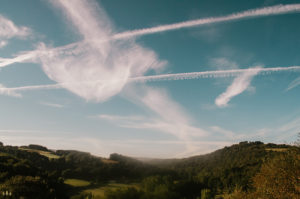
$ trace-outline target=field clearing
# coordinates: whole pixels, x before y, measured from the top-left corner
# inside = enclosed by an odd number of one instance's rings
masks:
[[[66,184],[74,187],[82,187],[89,186],[90,184],[90,182],[88,181],[77,179],[67,179],[63,182]]]
[[[0,152],[0,156],[11,156],[11,155],[6,153]]]
[[[266,151],[271,151],[280,152],[284,152],[288,150],[287,148],[266,148]]]
[[[119,162],[116,161],[104,158],[101,158],[101,161],[106,164],[116,164]]]
[[[60,158],[60,156],[50,153],[52,152],[37,150],[33,149],[29,149],[20,147],[20,148],[18,149],[23,150],[30,152],[36,152],[43,156],[44,156],[50,159],[56,159]]]
[[[140,187],[138,183],[125,184],[117,183],[110,183],[104,186],[101,186],[97,188],[87,189],[82,192],[85,193],[92,193],[93,196],[98,198],[105,199],[105,191],[110,190],[115,190],[123,188],[130,188],[130,187],[134,188],[139,189]]]

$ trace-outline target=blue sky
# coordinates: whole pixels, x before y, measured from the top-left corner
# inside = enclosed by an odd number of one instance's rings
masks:
[[[292,143],[300,130],[300,37],[300,2],[268,0],[264,1],[233,1],[207,0],[199,1],[155,0],[151,1],[131,0],[121,1],[113,0],[91,1],[75,0],[71,1],[57,0],[26,1],[2,0],[0,9],[0,140],[11,145],[40,144],[56,149],[74,149],[88,151],[97,155],[106,156],[114,152],[135,156],[156,157],[182,157],[210,152],[221,147],[246,140],[280,143]]]

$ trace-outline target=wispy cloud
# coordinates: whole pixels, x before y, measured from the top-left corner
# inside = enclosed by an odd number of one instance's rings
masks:
[[[110,121],[115,122],[117,121],[119,125],[123,126],[123,124],[128,124],[132,122],[137,122],[146,120],[145,119],[145,117],[136,115],[131,116],[129,115],[126,116],[114,115],[100,114],[102,115],[97,115],[96,118],[102,119]]]
[[[281,132],[287,132],[293,130],[295,134],[296,133],[298,132],[296,131],[300,131],[300,118],[296,118],[287,123],[281,126],[278,130]]]
[[[232,84],[228,87],[226,91],[217,97],[215,101],[215,104],[220,107],[224,107],[228,106],[229,101],[234,97],[240,94],[246,90],[250,85],[251,81],[254,76],[258,74],[258,73],[261,69],[260,68],[256,68],[256,70],[249,70],[245,72],[241,75],[235,78]]]
[[[289,84],[288,88],[286,89],[287,91],[292,89],[300,85],[300,77],[297,78]]]
[[[165,31],[201,25],[205,24],[235,20],[246,18],[289,13],[300,11],[300,4],[280,5],[251,10],[233,14],[227,16],[202,19],[138,30],[124,32],[122,33],[115,33],[112,24],[109,20],[104,11],[93,1],[88,2],[76,0],[71,2],[59,0],[60,1],[52,1],[54,5],[62,10],[64,14],[82,37],[82,41],[77,43],[55,48],[48,48],[44,44],[40,44],[37,50],[22,53],[18,56],[14,58],[0,58],[0,67],[4,67],[14,63],[28,62],[28,61],[41,63],[44,71],[52,81],[53,79],[58,84],[48,85],[27,86],[12,88],[0,88],[1,93],[14,96],[17,91],[33,90],[38,89],[51,89],[64,88],[87,100],[104,101],[117,94],[121,91],[128,82],[140,82],[170,80],[177,80],[201,78],[212,78],[232,76],[239,76],[247,70],[261,74],[266,74],[272,72],[291,70],[299,70],[300,66],[282,67],[258,69],[239,69],[212,71],[172,74],[168,74],[148,76],[143,76],[144,73],[152,69],[157,70],[163,67],[167,63],[159,60],[154,52],[138,45],[132,40],[113,41],[119,39]],[[28,30],[22,26],[20,36],[28,34]],[[222,64],[230,64],[222,60],[216,60]]]
[[[184,153],[176,154],[181,156],[192,155],[200,153],[203,153],[203,151],[199,151],[196,149],[200,146],[195,145],[195,143],[199,143],[206,144],[213,143],[210,141],[208,141],[210,136],[214,136],[214,140],[220,140],[214,143],[220,143],[219,147],[223,146],[221,143],[227,142],[228,143],[235,143],[247,138],[247,135],[243,134],[238,134],[232,131],[224,129],[218,126],[211,126],[208,131],[191,125],[188,121],[182,122],[182,120],[176,118],[172,121],[167,121],[160,117],[150,117],[136,116],[128,115],[130,116],[108,115],[98,115],[97,118],[108,121],[115,125],[126,128],[137,129],[149,129],[170,134],[178,138],[178,141],[172,141],[164,140],[163,143],[167,143],[167,142],[175,144],[181,144],[186,147]],[[184,136],[180,134],[180,131],[184,132]],[[199,139],[199,138],[203,141],[194,141]],[[178,114],[178,109],[174,111]],[[185,120],[189,118],[187,117]],[[156,142],[159,143],[159,141]]]
[[[83,39],[75,45],[71,45],[55,48],[48,48],[45,44],[41,43],[36,50],[32,51],[24,52],[11,59],[0,58],[0,67],[4,67],[14,63],[27,62],[33,62],[41,64],[44,71],[49,78],[59,84],[55,85],[35,86],[27,86],[11,89],[2,89],[2,92],[28,90],[46,88],[64,88],[77,95],[87,100],[100,102],[106,100],[119,93],[127,82],[130,76],[138,76],[142,75],[149,70],[157,70],[163,68],[166,62],[160,61],[154,51],[144,48],[136,43],[132,40],[100,42],[95,42],[96,39],[101,40],[106,40],[114,34],[113,26],[103,10],[97,5],[95,1],[85,1],[75,0],[71,2],[60,0],[56,1],[51,1],[55,7],[59,8],[67,19],[73,26],[77,32]]]
[[[51,54],[46,54],[39,57],[43,69],[50,79],[61,84],[60,85],[66,89],[87,100],[100,101],[104,101],[120,92],[131,76],[143,75],[147,70],[163,67],[163,63],[159,60],[154,52],[138,45],[132,40],[126,40],[118,42],[114,41],[104,42],[106,43],[93,42],[97,39],[108,39],[113,33],[113,26],[103,10],[93,1],[85,1],[75,0],[71,2],[61,0],[57,1],[52,1],[55,6],[59,7],[84,40],[78,45],[71,49],[60,49],[60,52],[55,51]],[[76,83],[70,85],[68,82]]]
[[[52,107],[57,108],[63,108],[64,106],[65,105],[54,103],[44,102],[40,102],[41,105]]]
[[[6,46],[7,44],[7,40],[11,38],[17,37],[18,38],[24,38],[30,35],[31,31],[29,28],[21,26],[17,26],[10,20],[1,15],[0,16],[0,48]]]
[[[14,91],[14,89],[10,89],[5,87],[4,85],[0,84],[0,95],[3,95],[15,97],[22,97],[22,95]]]
[[[0,48],[2,48],[8,44],[8,42],[6,41],[0,41]]]
[[[10,20],[1,15],[0,16],[0,38],[3,38],[8,39],[14,37],[18,37],[22,38],[27,37],[30,33],[31,32],[29,28],[25,27],[19,27],[17,26]]]
[[[199,127],[193,125],[190,117],[179,104],[172,100],[165,90],[144,86],[137,88],[135,87],[125,91],[126,92],[125,97],[134,103],[143,107],[149,112],[152,113],[152,116],[143,120],[134,122],[132,120],[126,123],[126,127],[136,128],[153,129],[163,132],[167,133],[176,137],[180,140],[185,142],[186,149],[184,153],[191,153],[195,150],[195,146],[191,142],[194,137],[204,137],[209,135],[209,132]]]
[[[235,133],[231,131],[224,129],[218,126],[213,126],[211,127],[210,127],[212,131],[216,132],[221,134],[227,138],[232,140],[237,139],[237,137]]]
[[[259,138],[259,140],[265,140],[269,142],[281,143],[288,142],[292,143],[292,141],[295,141],[297,135],[300,131],[300,117],[296,117],[287,121],[278,123],[279,122],[275,123],[270,127],[261,129],[248,135],[248,139],[251,138],[255,138],[255,139]]]
[[[140,82],[164,80],[175,80],[214,77],[234,76],[245,71],[241,69],[222,71],[211,71],[188,73],[156,75],[152,76],[142,76],[147,71],[160,69],[167,63],[159,60],[154,52],[139,45],[132,40],[124,39],[130,37],[190,27],[213,23],[229,21],[247,18],[297,12],[300,10],[300,4],[280,5],[251,10],[237,13],[221,17],[214,17],[160,26],[138,30],[128,31],[121,33],[115,33],[113,26],[103,10],[93,1],[88,2],[84,1],[75,0],[71,2],[59,0],[60,1],[51,1],[54,5],[60,9],[82,37],[82,41],[69,45],[56,48],[48,48],[44,44],[40,44],[37,50],[24,52],[14,58],[0,58],[0,67],[4,67],[14,63],[31,62],[41,63],[43,69],[50,79],[58,83],[57,85],[47,85],[31,86],[16,88],[10,88],[2,89],[2,93],[8,93],[9,90],[30,90],[47,88],[64,88],[87,100],[100,101],[104,101],[117,94],[121,91],[128,82]],[[10,27],[16,35],[23,36],[27,35],[29,30],[24,27],[18,28],[13,24],[10,26],[6,25],[5,27]],[[283,67],[263,69],[259,73],[287,70],[296,70],[300,68],[298,65],[294,67]],[[2,24],[12,24],[2,19]],[[4,35],[10,35],[5,33],[1,33]]]
[[[219,70],[222,70],[227,69],[225,70],[232,69],[238,69],[239,67],[237,63],[225,57],[216,57],[218,58],[214,58],[210,60],[211,66]]]
[[[100,115],[96,116],[96,118],[108,121],[112,123],[121,127],[135,129],[149,129],[158,131],[170,134],[176,137],[180,137],[178,135],[178,129],[176,124],[175,126],[173,122],[166,121],[163,119],[159,117],[152,117],[134,116],[128,115],[130,116],[109,115],[107,115],[103,114],[105,115]],[[208,134],[205,130],[200,130],[199,128],[191,126],[192,125],[186,125],[185,128],[186,128],[186,132],[189,136],[194,137],[202,137]]]

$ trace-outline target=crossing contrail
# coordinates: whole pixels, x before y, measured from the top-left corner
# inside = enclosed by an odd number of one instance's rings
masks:
[[[210,78],[235,77],[243,73],[252,71],[257,73],[257,75],[265,75],[277,72],[289,71],[300,72],[300,66],[290,66],[288,67],[283,67],[261,68],[255,68],[239,69],[229,70],[207,71],[200,72],[182,73],[168,74],[156,75],[148,76],[134,77],[128,79],[128,83],[139,83],[155,81],[164,81],[185,80],[189,79]],[[4,94],[9,95],[16,92],[21,91],[37,90],[52,89],[60,89],[64,88],[69,85],[83,84],[87,84],[93,86],[93,84],[97,84],[97,82],[102,82],[106,80],[97,80],[99,81],[79,82],[68,82],[53,84],[41,85],[37,85],[17,87],[8,88],[6,87],[0,87],[0,94]],[[118,81],[120,80],[115,80]]]
[[[184,73],[166,74],[160,75],[146,76],[130,78],[130,80],[128,81],[139,82],[159,81],[176,80],[197,79],[200,78],[215,78],[224,77],[237,76],[241,74],[242,73],[249,71],[258,71],[258,74],[267,74],[275,72],[284,71],[295,71],[299,70],[300,72],[300,66],[291,66],[289,67],[282,67],[262,68],[254,68],[242,69],[226,70],[210,71],[198,72]]]
[[[214,17],[192,20],[183,22],[164,25],[156,26],[154,27],[135,30],[123,32],[124,33],[118,33],[112,36],[112,39],[122,39],[130,37],[139,36],[150,34],[180,29],[193,27],[203,25],[223,22],[232,21],[250,18],[267,16],[274,15],[278,15],[296,12],[300,12],[300,4],[295,4],[281,5],[282,4],[273,6],[254,9],[244,11],[235,13],[229,15],[218,17]]]
[[[140,29],[127,31],[119,33],[114,34],[107,38],[106,39],[89,41],[87,42],[93,42],[98,43],[107,42],[113,40],[120,40],[140,36],[162,32],[187,28],[216,23],[226,22],[239,20],[257,17],[261,17],[275,15],[280,15],[284,14],[300,12],[300,4],[293,4],[281,5],[282,4],[273,6],[254,9],[239,12],[224,16],[199,19],[176,23],[157,26],[149,28]],[[78,46],[83,45],[86,41],[82,41],[69,44],[65,46],[58,47],[41,51],[37,50],[24,53],[14,58],[0,58],[0,67],[5,67],[11,64],[18,63],[33,59],[43,55],[47,55],[48,51],[51,52],[55,51],[60,53],[60,51],[64,52]]]

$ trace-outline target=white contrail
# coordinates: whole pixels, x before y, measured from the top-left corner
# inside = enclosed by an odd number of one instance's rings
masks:
[[[0,88],[0,93],[2,90],[19,91],[36,90],[47,89],[58,89],[63,88],[63,85],[65,84],[50,84],[46,85],[41,85],[25,86],[20,87],[6,88],[4,87]]]
[[[49,52],[54,51],[58,52],[67,50],[73,48],[86,42],[91,42],[100,43],[115,40],[127,39],[127,38],[145,35],[174,30],[193,27],[197,26],[210,24],[223,22],[240,20],[250,18],[267,16],[274,15],[278,15],[290,13],[300,12],[300,4],[294,4],[282,5],[278,5],[267,7],[249,10],[232,14],[226,16],[216,17],[212,17],[194,20],[191,20],[183,22],[171,24],[157,26],[149,28],[140,29],[128,31],[117,33],[109,37],[104,40],[97,40],[89,41],[77,42],[56,48],[48,49]],[[45,51],[43,52],[35,51],[28,52],[11,59],[6,59],[0,58],[0,67],[4,67],[14,63],[22,62],[28,60],[32,59],[36,57],[41,53],[48,53]]]
[[[292,89],[300,85],[300,77],[299,77],[296,79],[292,82],[291,82],[286,90],[287,91]]]
[[[300,72],[300,66],[291,66],[289,67],[283,67],[261,68],[255,68],[241,69],[229,70],[207,71],[202,72],[180,73],[172,74],[156,75],[150,76],[134,77],[130,78],[128,83],[133,82],[141,82],[158,81],[179,80],[195,79],[202,78],[215,78],[237,76],[243,73],[248,72],[254,71],[252,72],[257,72],[257,75],[262,75],[269,74],[274,72],[287,71],[295,71]],[[7,88],[8,87],[0,87],[0,94],[5,94],[9,95],[9,93],[14,92],[32,90],[54,89],[58,89],[65,88],[69,84],[88,84],[92,85],[105,80],[98,80],[100,81],[78,82],[70,82],[54,84],[42,85],[27,86]]]
[[[225,77],[236,76],[247,71],[258,71],[259,74],[268,74],[273,72],[286,71],[300,70],[300,66],[292,66],[288,67],[282,67],[262,68],[252,68],[244,69],[224,70],[212,71],[196,72],[186,73],[166,74],[160,75],[146,76],[130,78],[130,81],[137,82],[159,81],[174,80],[196,79],[201,78],[212,78]]]
[[[252,17],[258,17],[283,14],[296,12],[300,12],[300,4],[296,4],[280,5],[282,4],[273,6],[249,10],[228,15],[219,17],[213,17],[187,21],[183,22],[165,25],[156,26],[156,27],[134,30],[116,34],[111,38],[116,39],[122,39],[130,37],[145,35],[174,30],[186,28],[203,25],[222,22],[238,20],[244,19]]]
[[[27,61],[27,60],[31,60],[35,58],[40,54],[42,53],[38,51],[28,51],[30,52],[23,53],[13,58],[0,58],[0,68],[3,67],[5,67],[12,64],[17,63],[23,63]]]

